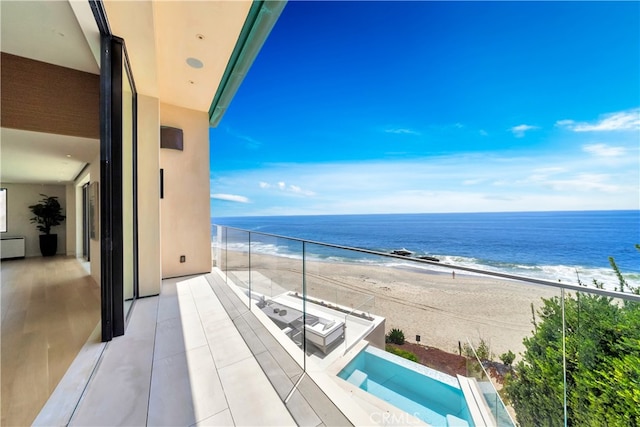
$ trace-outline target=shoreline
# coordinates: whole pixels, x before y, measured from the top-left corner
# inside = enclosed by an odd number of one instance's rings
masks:
[[[524,349],[522,342],[523,338],[530,336],[533,330],[531,307],[538,308],[542,305],[542,299],[560,295],[560,290],[506,279],[456,273],[455,278],[444,272],[411,271],[407,268],[314,260],[304,263],[306,292],[309,297],[337,303],[386,318],[386,332],[394,328],[402,329],[408,342],[416,342],[416,336],[420,334],[420,344],[438,348],[451,353],[457,353],[459,343],[463,345],[469,338],[475,347],[483,340],[488,344],[496,357],[510,350],[519,355]],[[302,292],[302,260],[252,253],[251,258],[252,267],[270,280],[270,288],[261,291],[272,297],[284,291]],[[246,253],[228,251],[227,262],[229,270],[246,270],[248,266],[248,257]]]
[[[441,263],[437,264],[422,263],[412,257],[392,257],[376,262],[367,262],[360,258],[328,259],[312,254],[307,256],[307,262],[332,263],[336,264],[372,266],[413,270],[427,274],[438,275],[450,275],[454,269],[456,276],[484,277],[481,273],[467,272],[456,268],[471,268],[488,272],[512,275],[530,279],[547,281],[551,283],[560,283],[573,286],[581,286],[578,282],[578,277],[584,288],[589,289],[594,289],[593,280],[603,283],[606,290],[615,291],[618,286],[618,278],[611,267],[594,267],[563,265],[522,266],[513,263],[511,268],[497,268],[490,265],[481,264],[467,260],[456,263],[449,263],[446,259],[455,258],[466,258],[454,256],[442,256]],[[640,288],[640,271],[627,271],[622,269],[622,274],[629,285]],[[255,254],[289,259],[302,262],[302,255],[296,254],[284,254],[252,251],[252,256]],[[215,252],[216,241],[212,240],[212,251]],[[496,278],[500,280],[516,280],[518,279]],[[538,272],[538,274],[531,274],[531,272]]]

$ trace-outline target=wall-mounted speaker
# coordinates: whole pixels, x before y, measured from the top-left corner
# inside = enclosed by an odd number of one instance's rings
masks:
[[[165,126],[161,126],[161,148],[165,148],[178,150],[183,151],[183,130],[181,129]]]

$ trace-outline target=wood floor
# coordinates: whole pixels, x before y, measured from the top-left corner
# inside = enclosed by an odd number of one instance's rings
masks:
[[[36,257],[17,260],[4,260],[0,262],[1,338],[0,358],[1,362],[1,413],[0,426],[26,426],[32,423],[85,342],[100,320],[100,289],[77,258],[57,256],[48,258]]]

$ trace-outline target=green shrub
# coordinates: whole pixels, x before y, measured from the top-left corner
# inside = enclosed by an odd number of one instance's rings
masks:
[[[477,358],[481,361],[491,361],[494,356],[490,349],[489,344],[483,339],[485,338],[480,338],[480,342],[475,348],[475,355],[472,346],[468,343],[463,344],[463,355],[469,358],[475,359],[477,353]]]
[[[504,365],[511,366],[515,358],[515,354],[510,350],[506,353],[504,353],[498,357],[500,358]]]
[[[515,367],[516,375],[506,383],[505,388],[515,410],[520,425],[560,425],[564,417],[563,404],[567,400],[568,426],[640,426],[640,389],[637,382],[640,375],[640,304],[633,302],[620,302],[604,296],[577,293],[566,295],[563,308],[560,297],[543,299],[543,306],[538,310],[537,330],[523,341],[526,350]],[[564,393],[563,360],[567,360],[567,393]],[[566,336],[562,335],[563,318],[566,325]]]
[[[387,343],[391,343],[399,345],[403,345],[405,341],[405,336],[401,329],[393,328],[386,337],[386,341]]]
[[[482,361],[490,361],[492,360],[494,355],[493,355],[487,342],[482,338],[481,338],[479,344],[476,349],[476,354],[477,352],[478,358]]]
[[[387,345],[386,347],[386,351],[387,351],[394,354],[417,363],[419,362],[418,358],[414,353],[391,346]]]

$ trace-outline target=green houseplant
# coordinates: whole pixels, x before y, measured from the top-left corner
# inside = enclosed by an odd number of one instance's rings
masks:
[[[62,209],[58,201],[56,196],[48,196],[44,194],[40,194],[43,198],[36,204],[28,206],[34,216],[30,219],[31,223],[38,223],[37,228],[42,234],[40,236],[40,249],[43,256],[52,256],[56,254],[57,250],[57,234],[51,234],[51,228],[61,224],[67,216],[62,215]]]

